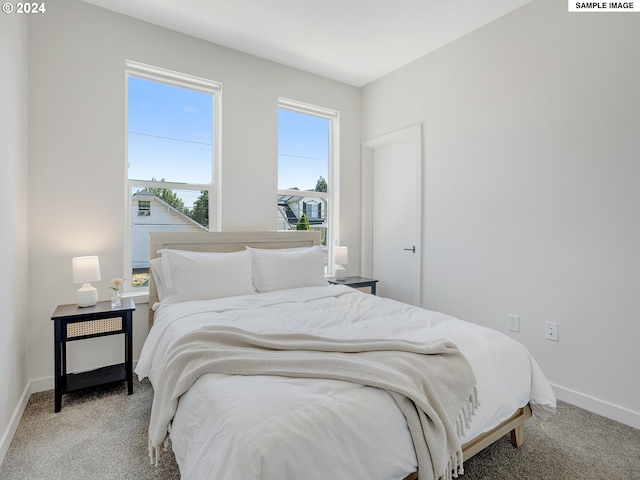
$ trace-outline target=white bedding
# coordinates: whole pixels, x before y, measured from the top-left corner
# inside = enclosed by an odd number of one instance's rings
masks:
[[[417,461],[405,420],[391,397],[383,390],[339,381],[259,376],[248,377],[207,374],[200,378],[180,400],[170,436],[183,479],[248,480],[325,479],[402,479],[417,469]],[[496,426],[529,402],[540,417],[555,409],[555,397],[547,381],[525,347],[501,333],[445,315],[363,293],[345,286],[299,288],[245,296],[162,305],[157,309],[153,326],[143,348],[136,372],[141,379],[148,377],[153,384],[162,381],[158,376],[164,356],[176,338],[202,325],[229,325],[253,332],[301,332],[332,338],[396,338],[425,341],[440,338],[454,342],[471,363],[476,377],[480,406],[462,439],[463,443]]]

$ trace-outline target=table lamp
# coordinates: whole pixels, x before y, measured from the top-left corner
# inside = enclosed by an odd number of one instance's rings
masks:
[[[336,280],[346,280],[346,269],[342,266],[348,264],[348,248],[343,246],[339,246],[334,248],[334,258],[335,268],[334,272]]]
[[[82,284],[81,288],[77,290],[77,304],[81,307],[87,307],[95,305],[98,299],[98,294],[96,289],[89,282],[101,280],[99,262],[98,256],[85,256],[83,257],[76,257],[72,258],[73,277],[73,282]]]

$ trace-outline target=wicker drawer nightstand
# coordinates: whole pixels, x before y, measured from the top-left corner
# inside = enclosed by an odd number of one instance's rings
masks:
[[[123,298],[121,307],[112,309],[110,301],[98,302],[94,307],[80,307],[75,304],[58,306],[51,318],[54,323],[54,334],[55,370],[54,374],[55,388],[55,412],[60,412],[63,394],[89,387],[117,381],[127,381],[129,395],[133,393],[132,330],[132,319],[135,306],[132,298]],[[125,356],[124,363],[107,366],[86,372],[74,373],[67,373],[66,356],[66,342],[117,334],[124,334],[125,348]]]

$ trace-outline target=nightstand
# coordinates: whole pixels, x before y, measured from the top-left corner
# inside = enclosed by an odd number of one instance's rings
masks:
[[[135,304],[131,298],[122,298],[122,306],[113,308],[110,301],[102,301],[91,307],[80,307],[75,304],[59,305],[50,319],[54,322],[54,334],[55,370],[54,374],[55,388],[55,412],[60,412],[63,394],[98,385],[119,381],[127,381],[129,395],[133,394],[132,329],[132,320]],[[66,350],[66,342],[117,334],[124,334],[125,357],[124,363],[107,366],[89,371],[76,373],[67,373]]]
[[[376,295],[376,285],[378,281],[373,279],[357,276],[349,276],[344,280],[340,280],[332,279],[328,280],[330,284],[341,285],[345,285],[350,287],[359,289],[364,291],[367,288],[369,288],[369,293]]]

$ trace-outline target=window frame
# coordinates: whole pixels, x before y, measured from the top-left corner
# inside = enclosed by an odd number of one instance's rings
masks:
[[[138,216],[150,216],[151,214],[151,204],[150,200],[138,200]]]
[[[329,220],[327,224],[328,228],[326,241],[327,251],[327,275],[332,277],[334,269],[333,256],[334,247],[339,245],[340,181],[340,112],[335,110],[290,99],[279,97],[278,101],[277,110],[284,109],[303,114],[322,118],[329,121],[329,159],[327,185],[327,192],[304,191],[284,189],[277,189],[276,202],[279,196],[299,196],[303,194],[307,197],[327,200],[328,206],[325,213]]]
[[[133,272],[132,217],[132,193],[135,188],[165,188],[175,190],[191,190],[198,191],[207,190],[209,194],[209,231],[221,231],[221,202],[222,190],[221,167],[221,129],[222,83],[204,78],[130,60],[125,60],[124,131],[124,143],[125,229],[123,264],[123,278],[127,278]],[[213,96],[213,111],[212,154],[211,163],[212,181],[208,184],[182,183],[178,182],[137,180],[129,179],[128,138],[128,84],[129,77],[133,77],[183,88],[199,91]],[[130,282],[125,281],[124,293],[130,296],[140,296],[142,302],[148,295],[148,287],[133,287]]]

